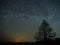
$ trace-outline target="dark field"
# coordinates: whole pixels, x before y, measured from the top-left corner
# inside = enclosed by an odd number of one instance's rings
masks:
[[[0,41],[0,44],[3,45],[58,45],[59,44],[60,45],[60,39],[55,39],[57,40],[51,41],[52,40],[43,41],[31,42],[6,42]]]

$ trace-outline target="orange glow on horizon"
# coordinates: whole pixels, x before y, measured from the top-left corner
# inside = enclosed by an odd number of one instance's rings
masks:
[[[12,42],[31,42],[30,39],[31,38],[30,35],[26,34],[22,34],[19,36],[13,36],[12,38]]]
[[[13,42],[25,42],[25,39],[24,38],[14,37],[13,40]]]

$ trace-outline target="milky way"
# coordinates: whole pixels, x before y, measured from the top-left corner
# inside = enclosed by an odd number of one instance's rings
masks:
[[[34,37],[33,37],[36,31],[37,32],[38,31],[38,27],[39,27],[42,21],[42,19],[46,19],[49,24],[51,25],[54,30],[55,32],[56,30],[57,36],[58,37],[60,37],[60,0],[0,0],[0,21],[1,19],[0,25],[0,29],[4,31],[2,32],[5,32],[9,37],[17,34],[18,35],[19,33],[19,38],[23,33],[26,34],[24,33],[29,34],[26,36],[28,37],[28,35],[31,35],[30,38],[31,36],[31,40],[29,37],[29,41],[33,41],[34,39]]]

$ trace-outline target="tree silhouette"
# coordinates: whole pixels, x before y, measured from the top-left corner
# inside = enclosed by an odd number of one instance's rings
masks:
[[[43,21],[40,27],[39,26],[39,30],[35,35],[36,42],[37,41],[41,41],[49,39],[51,40],[52,38],[52,40],[56,38],[55,37],[56,33],[54,32],[53,31],[52,27],[50,27],[46,20],[43,19]]]

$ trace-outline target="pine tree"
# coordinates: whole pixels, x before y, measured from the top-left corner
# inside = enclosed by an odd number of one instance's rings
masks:
[[[53,33],[52,27],[50,27],[46,20],[43,19],[43,21],[40,27],[39,26],[39,30],[36,34],[35,37],[36,41],[41,41],[49,39],[53,39],[51,40],[55,39],[55,37],[56,33],[54,31]]]

